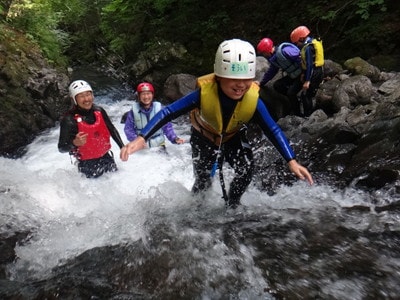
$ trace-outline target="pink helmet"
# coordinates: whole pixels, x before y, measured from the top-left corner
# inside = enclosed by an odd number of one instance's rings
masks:
[[[137,93],[146,92],[152,92],[154,95],[154,88],[152,84],[145,82],[141,83],[137,86],[136,92],[137,90]]]
[[[258,43],[257,48],[257,52],[260,53],[264,53],[271,54],[273,50],[274,45],[272,40],[269,38],[264,38]]]
[[[305,38],[310,34],[310,30],[305,26],[300,26],[296,28],[291,32],[290,37],[292,43],[296,43],[299,42],[300,39]]]

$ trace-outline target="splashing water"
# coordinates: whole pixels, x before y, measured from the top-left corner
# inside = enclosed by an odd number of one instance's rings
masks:
[[[264,255],[271,253],[272,249],[260,254],[269,245],[245,242],[259,236],[267,236],[278,250],[281,246],[290,254],[290,247],[304,249],[305,228],[313,232],[314,226],[323,231],[324,216],[328,215],[333,219],[343,219],[343,208],[359,205],[369,207],[368,198],[365,194],[353,190],[337,191],[322,184],[309,187],[305,182],[298,182],[290,187],[282,186],[273,197],[251,185],[242,198],[242,207],[235,211],[225,209],[218,180],[215,181],[205,200],[200,200],[191,196],[190,190],[194,180],[192,170],[190,143],[174,145],[167,142],[167,154],[160,153],[157,149],[147,149],[131,155],[127,162],[119,161],[119,149],[115,143],[112,148],[119,170],[96,179],[86,179],[79,173],[67,154],[59,153],[57,147],[59,128],[55,127],[39,136],[29,147],[26,156],[17,160],[0,158],[1,199],[0,204],[1,217],[0,234],[6,236],[18,232],[29,232],[28,238],[15,246],[17,260],[8,266],[8,279],[21,282],[47,279],[54,275],[52,271],[90,250],[143,243],[145,248],[152,249],[157,240],[158,254],[166,250],[175,263],[167,272],[164,284],[181,290],[187,288],[186,295],[190,295],[188,286],[197,287],[200,292],[192,292],[198,297],[205,299],[215,299],[230,294],[239,299],[270,299],[274,293],[270,293],[271,281],[276,288],[280,286],[278,274],[274,278],[272,269]],[[365,287],[369,282],[361,279],[345,281],[339,278],[330,283],[326,282],[321,294],[343,296],[349,285],[356,283],[359,289],[353,291],[354,299],[360,299],[366,294]],[[350,231],[378,230],[382,223],[377,222],[382,216],[366,213],[359,216],[351,215],[343,222]],[[129,109],[131,102],[127,100],[111,103],[96,99],[106,110],[123,137],[123,124],[119,124],[122,114]],[[189,141],[189,125],[175,123],[178,135]],[[134,262],[124,263],[125,272],[132,265],[145,265],[148,256],[136,257]],[[395,216],[387,216],[384,222],[399,230]],[[297,295],[289,287],[308,285],[288,281],[287,295]],[[227,166],[224,170],[227,183],[232,176],[232,172]],[[234,294],[231,289],[239,282],[238,290]],[[297,224],[284,232],[289,224]],[[323,276],[328,281],[328,270]]]

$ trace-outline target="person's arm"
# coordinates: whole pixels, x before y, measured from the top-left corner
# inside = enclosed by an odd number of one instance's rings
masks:
[[[113,124],[110,119],[107,113],[106,112],[103,108],[99,107],[100,110],[102,114],[104,120],[113,140],[116,142],[120,149],[125,146],[118,131]]]
[[[121,150],[120,157],[122,161],[128,160],[129,155],[144,148],[146,144],[147,139],[151,137],[154,133],[167,123],[199,106],[200,104],[200,91],[199,89],[185,96],[171,104],[165,107],[156,114],[147,124],[141,131],[141,134],[135,140],[131,142],[126,145]]]
[[[195,90],[197,91],[192,92],[178,100],[160,110],[147,124],[141,131],[140,136],[143,136],[146,141],[158,130],[167,123],[199,106],[200,100],[200,90]]]
[[[259,85],[262,86],[263,86],[268,83],[271,79],[275,77],[279,70],[280,69],[273,64],[271,62],[270,65],[268,69],[264,74],[262,80],[261,80]]]
[[[282,156],[287,162],[296,157],[286,137],[279,126],[272,118],[262,100],[259,99],[257,105],[256,111],[254,117],[256,122],[261,128],[263,132],[272,143]]]
[[[306,168],[301,165],[296,161],[296,157],[286,137],[283,132],[275,121],[273,120],[264,104],[260,98],[258,101],[256,112],[254,117],[256,121],[259,125],[264,133],[269,139],[282,156],[288,163],[289,169],[299,178],[303,180],[307,180],[309,184],[313,184],[313,180],[311,175]]]
[[[171,143],[176,144],[178,138],[173,128],[173,126],[171,122],[169,122],[163,126],[162,129],[164,134]]]
[[[76,147],[73,143],[73,141],[78,133],[78,128],[75,120],[72,115],[67,115],[61,120],[60,125],[60,134],[58,144],[58,150],[62,153],[73,151]]]
[[[305,60],[306,68],[305,72],[304,81],[309,82],[310,82],[312,74],[314,63],[314,58],[313,60],[314,54],[314,46],[311,44],[304,46],[306,47],[305,52]]]
[[[134,119],[134,115],[132,110],[130,110],[127,114],[124,127],[124,131],[128,141],[132,141],[138,136],[136,126]]]

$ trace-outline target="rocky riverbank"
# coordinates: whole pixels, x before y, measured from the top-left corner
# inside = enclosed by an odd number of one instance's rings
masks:
[[[0,121],[2,125],[0,129],[0,155],[7,157],[18,157],[24,154],[24,147],[45,129],[53,127],[61,115],[69,107],[69,101],[66,101],[66,91],[69,81],[67,71],[57,69],[44,59],[42,54],[36,45],[27,39],[24,34],[3,26],[0,38],[0,95],[1,99],[0,112]]]

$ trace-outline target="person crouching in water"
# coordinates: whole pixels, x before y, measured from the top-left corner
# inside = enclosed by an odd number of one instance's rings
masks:
[[[154,89],[153,85],[147,82],[143,82],[138,85],[135,92],[138,94],[138,101],[133,103],[132,108],[127,114],[125,122],[124,131],[128,141],[132,141],[137,138],[141,131],[153,116],[162,109],[162,105],[159,101],[154,101]],[[147,147],[160,147],[165,150],[165,135],[172,144],[180,144],[184,143],[184,140],[178,137],[174,131],[172,123],[168,122],[160,129],[153,134],[147,141]]]
[[[69,85],[69,93],[73,106],[62,119],[60,123],[60,133],[58,145],[58,149],[62,154],[68,152],[76,158],[78,162],[78,170],[89,178],[96,178],[107,172],[113,172],[118,169],[111,150],[111,145],[110,136],[116,142],[120,149],[124,146],[124,144],[116,128],[115,128],[106,112],[103,108],[94,104],[94,97],[92,88],[86,81],[80,80],[76,80]]]
[[[136,139],[121,148],[120,157],[122,161],[128,160],[129,155],[144,148],[149,138],[166,123],[186,113],[191,112],[191,136],[192,158],[195,180],[192,190],[193,194],[204,193],[211,185],[211,178],[217,163],[221,177],[224,160],[235,170],[235,176],[231,182],[229,191],[226,193],[221,179],[221,186],[223,190],[223,197],[228,207],[236,208],[240,204],[240,200],[252,179],[254,168],[253,153],[245,134],[245,125],[252,120],[259,125],[262,130],[286,161],[291,172],[301,179],[313,184],[313,179],[308,170],[297,162],[294,153],[281,129],[271,117],[264,103],[258,94],[259,86],[254,83],[256,68],[256,51],[250,43],[239,39],[233,39],[222,42],[218,48],[215,56],[214,73],[198,78],[198,88],[166,107],[156,114],[144,128]]]

